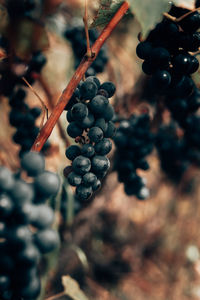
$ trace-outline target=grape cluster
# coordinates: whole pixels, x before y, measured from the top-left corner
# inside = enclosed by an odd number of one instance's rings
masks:
[[[182,177],[184,173],[187,169],[189,165],[189,161],[187,157],[187,153],[185,148],[185,144],[182,138],[179,138],[177,132],[177,125],[173,123],[161,127],[158,132],[156,138],[156,144],[160,160],[161,167],[163,170],[173,181],[178,182]]]
[[[138,57],[144,60],[142,67],[143,71],[148,75],[151,75],[150,85],[153,92],[165,97],[165,101],[168,108],[171,112],[174,119],[182,126],[183,119],[198,109],[200,104],[199,98],[199,94],[191,75],[197,71],[199,67],[199,63],[196,57],[192,53],[198,51],[200,44],[200,32],[197,31],[200,27],[200,16],[199,12],[194,12],[177,23],[170,21],[172,20],[165,19],[152,30],[145,41],[139,43],[136,50]],[[184,9],[173,7],[169,14],[178,17],[186,12]]]
[[[7,0],[6,3],[6,7],[10,18],[15,19],[17,19],[23,16],[27,16],[26,17],[30,16],[31,12],[36,8],[37,1],[33,0],[15,0],[14,2],[11,0]]]
[[[21,161],[22,169],[27,172],[28,177],[33,177],[32,183],[28,183],[21,178],[20,174],[12,174],[10,170],[5,167],[0,167],[0,267],[0,298],[7,300],[13,299],[18,300],[35,300],[38,296],[40,292],[40,281],[38,273],[38,264],[42,255],[43,254],[51,251],[57,247],[59,243],[58,233],[51,228],[54,218],[53,210],[45,204],[46,200],[51,196],[55,196],[58,191],[60,183],[59,178],[56,174],[45,170],[45,165],[43,156],[37,153],[31,152],[27,152],[23,157]]]
[[[9,99],[9,103],[11,107],[9,118],[10,124],[17,129],[13,137],[13,141],[21,146],[21,149],[19,155],[23,155],[25,152],[30,150],[39,132],[39,128],[35,124],[36,119],[40,116],[42,110],[38,107],[31,108],[24,102],[26,95],[26,93],[24,89],[19,88],[19,89],[15,91]],[[43,151],[45,151],[49,146],[49,142],[47,141],[44,146]]]
[[[101,180],[106,174],[110,166],[110,162],[106,155],[111,151],[112,144],[109,138],[113,137],[115,130],[115,126],[112,120],[114,113],[113,108],[108,99],[114,95],[115,91],[115,87],[113,83],[109,82],[105,82],[101,84],[97,77],[91,76],[84,81],[80,83],[73,96],[69,102],[66,108],[68,111],[66,116],[69,123],[67,128],[67,132],[70,137],[75,138],[77,142],[79,141],[83,144],[82,147],[75,145],[70,146],[66,151],[66,157],[72,161],[72,171],[67,176],[69,184],[76,187],[76,199],[82,203],[88,200],[91,196],[93,192],[100,188],[101,184]]]
[[[74,55],[75,55],[75,67],[76,69],[85,54],[87,50],[87,46],[84,26],[75,20],[75,22],[69,26],[65,32],[65,37],[71,42]],[[105,46],[103,46],[100,51],[97,57],[93,63],[86,73],[86,76],[93,76],[104,71],[104,69],[108,61],[108,57],[107,50]],[[98,37],[98,31],[94,29],[90,30],[89,31],[90,43],[93,44]]]
[[[23,80],[22,81],[22,77],[25,77],[27,81],[31,84],[33,84],[35,80],[33,75],[35,74],[33,73],[39,74],[46,63],[46,58],[42,52],[38,51],[39,52],[33,52],[32,57],[28,63],[24,61],[17,57],[14,57],[11,66],[8,59],[4,59],[4,60],[0,62],[0,76],[1,74],[0,83],[0,94],[1,94],[8,97],[13,93],[15,87],[19,85],[24,86],[25,84]],[[0,47],[2,43],[4,45],[4,49],[5,45],[6,41],[5,38],[1,38],[0,41]],[[7,49],[8,57],[9,55],[9,44]],[[20,70],[20,72],[17,71]]]
[[[149,191],[145,185],[145,179],[140,177],[137,173],[137,169],[147,170],[149,167],[149,165],[145,158],[149,154],[153,151],[153,145],[154,137],[150,130],[150,120],[148,114],[143,114],[139,116],[133,115],[128,119],[120,121],[114,140],[116,147],[115,169],[118,173],[118,180],[124,183],[124,188],[127,195],[135,195],[139,199],[146,199],[149,195]]]

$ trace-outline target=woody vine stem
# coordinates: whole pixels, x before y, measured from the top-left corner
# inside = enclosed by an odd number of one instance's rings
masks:
[[[79,66],[75,72],[69,83],[63,92],[58,102],[54,108],[49,118],[41,130],[33,145],[31,150],[38,152],[40,151],[50,135],[60,116],[73,94],[73,93],[81,80],[83,76],[92,63],[96,58],[101,48],[114,29],[126,13],[129,8],[129,4],[126,0],[120,7],[116,13],[106,27],[105,27],[100,35],[91,48],[92,53],[94,53],[93,57],[84,56]]]

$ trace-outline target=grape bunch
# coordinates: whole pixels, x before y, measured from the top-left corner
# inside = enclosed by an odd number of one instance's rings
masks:
[[[44,54],[40,51],[36,51],[31,54],[29,61],[25,61],[21,59],[12,53],[13,49],[11,49],[8,39],[4,36],[0,36],[0,47],[5,50],[7,56],[8,57],[0,61],[0,95],[3,95],[7,97],[11,96],[13,92],[15,87],[20,86],[24,86],[25,82],[22,79],[22,77],[25,77],[27,81],[31,84],[35,82],[34,74],[39,74],[42,70],[47,60]],[[12,63],[9,58],[12,55]]]
[[[87,46],[84,26],[79,22],[75,19],[73,23],[67,29],[64,34],[67,39],[71,42],[74,55],[75,55],[75,68],[77,68],[84,55],[85,55],[87,50]],[[86,73],[86,76],[93,76],[104,71],[104,69],[108,61],[108,57],[107,50],[105,46],[103,46],[100,51],[97,57],[93,63]],[[98,31],[94,29],[90,29],[89,32],[90,41],[91,45],[95,42],[98,37]]]
[[[160,127],[156,136],[156,145],[158,152],[160,160],[161,167],[168,176],[175,182],[179,182],[187,169],[193,164],[200,167],[200,143],[199,138],[200,134],[199,130],[200,126],[200,117],[194,114],[194,115],[188,117],[185,122],[185,126],[184,130],[181,130],[177,123],[172,122],[167,125],[163,125]]]
[[[154,137],[150,130],[150,120],[148,114],[143,114],[139,116],[133,115],[128,119],[122,120],[119,124],[114,140],[116,147],[115,169],[118,174],[118,180],[124,183],[124,189],[127,195],[135,195],[139,199],[146,199],[149,195],[149,189],[145,186],[146,180],[138,175],[137,172],[138,169],[146,170],[149,169],[149,165],[145,157],[152,152],[154,144]]]
[[[30,16],[31,12],[36,8],[37,1],[33,0],[15,0],[14,2],[11,0],[7,0],[6,3],[6,7],[10,18],[15,19],[19,19],[19,18],[24,16],[26,17]]]
[[[171,112],[173,118],[182,126],[185,118],[196,111],[199,107],[200,103],[198,90],[191,76],[194,73],[199,69],[199,62],[193,53],[199,50],[200,44],[200,32],[197,31],[200,27],[200,14],[196,11],[185,17],[179,22],[175,22],[165,19],[155,27],[155,29],[151,31],[146,40],[139,43],[136,49],[137,56],[144,60],[142,67],[143,71],[148,75],[151,75],[150,86],[153,93],[164,96],[165,102],[167,107]],[[188,11],[174,6],[169,13],[175,17],[179,17]]]
[[[72,170],[67,176],[69,184],[76,187],[76,198],[79,202],[84,203],[91,197],[92,193],[100,188],[101,184],[101,180],[106,174],[110,166],[110,162],[106,155],[111,151],[112,144],[109,138],[113,137],[115,130],[115,126],[112,120],[114,113],[113,108],[108,99],[114,95],[116,89],[113,83],[109,82],[105,82],[101,84],[97,77],[89,76],[86,80],[81,82],[66,107],[68,111],[66,116],[69,123],[67,130],[69,136],[82,143],[82,147],[75,145],[71,145],[66,151],[66,157],[72,161]]]
[[[0,267],[0,299],[7,300],[35,300],[38,296],[40,292],[40,279],[38,273],[38,264],[42,255],[55,249],[59,243],[58,233],[51,228],[54,218],[53,210],[45,204],[47,198],[55,196],[58,191],[60,183],[59,177],[55,174],[45,170],[45,163],[42,155],[34,152],[27,152],[23,157],[21,161],[22,170],[26,171],[27,175],[34,180],[30,183],[24,181],[19,174],[13,174],[10,170],[5,167],[0,167]]]
[[[24,102],[26,95],[25,89],[20,88],[15,91],[9,99],[9,103],[11,107],[9,118],[10,124],[17,129],[13,137],[13,141],[21,146],[21,149],[19,155],[22,156],[26,152],[30,150],[39,132],[39,128],[35,124],[36,119],[39,117],[42,111],[41,111],[40,107],[29,108],[29,106]],[[48,141],[44,145],[43,151],[47,150],[50,145]]]

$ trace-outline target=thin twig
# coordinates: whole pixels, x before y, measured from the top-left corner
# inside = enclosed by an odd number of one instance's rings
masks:
[[[93,54],[91,49],[89,36],[88,25],[88,11],[87,0],[85,0],[85,10],[83,18],[83,20],[85,28],[86,39],[87,45],[87,54],[85,54],[89,57],[92,57]]]
[[[65,107],[69,101],[83,76],[92,63],[96,58],[101,48],[114,29],[129,9],[129,4],[126,0],[121,6],[108,24],[104,29],[92,47],[92,52],[95,54],[94,57],[90,58],[85,55],[82,60],[80,64],[65,90],[63,92],[57,104],[54,108],[52,113],[47,121],[41,130],[32,147],[32,151],[40,151],[48,138],[57,122]]]
[[[40,74],[36,77],[41,86],[46,94],[48,101],[51,112],[53,110],[55,106],[53,102],[53,98],[47,83],[46,82],[43,77]],[[70,146],[70,142],[60,121],[59,119],[57,123],[57,124],[59,132],[61,138],[64,142],[66,147],[68,147]]]
[[[200,7],[196,8],[195,9],[188,12],[181,16],[182,17],[177,18],[167,13],[163,13],[164,16],[168,19],[169,19],[174,22],[178,23],[188,16],[196,11],[198,11],[200,8]]]
[[[45,114],[46,111],[46,116],[48,121],[48,109],[46,105],[42,99],[39,95],[35,90],[23,76],[22,78],[23,80],[35,95],[38,98],[42,105],[43,116],[41,121],[40,128],[41,129],[44,124]]]
[[[44,300],[55,300],[65,295],[65,294],[64,290],[63,292],[61,292],[53,296],[47,298]]]

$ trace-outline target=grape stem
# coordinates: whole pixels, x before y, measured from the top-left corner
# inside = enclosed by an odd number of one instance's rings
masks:
[[[175,17],[170,15],[171,14],[165,13],[163,14],[166,18],[174,22],[178,23],[188,16],[196,11],[200,10],[200,7],[199,7],[197,8],[196,8],[186,13],[180,17],[178,18]]]
[[[54,300],[58,299],[66,294],[64,293],[66,292],[62,292],[60,293],[55,295],[48,298],[45,299],[47,300]]]
[[[52,94],[46,81],[40,74],[35,74],[35,77],[41,86],[45,93],[47,97],[48,102],[50,110],[52,111],[53,110],[55,105],[54,106],[53,98]],[[59,119],[57,123],[59,134],[61,138],[65,144],[66,147],[68,147],[70,146],[70,142],[64,129],[60,121]]]
[[[91,49],[89,36],[88,25],[88,11],[87,0],[85,0],[85,10],[83,20],[85,28],[86,39],[87,45],[87,54],[85,54],[89,57],[92,57],[93,54]]]
[[[125,0],[111,20],[103,30],[98,38],[93,45],[91,49],[94,54],[94,57],[87,57],[87,55],[84,56],[79,66],[76,70],[69,83],[64,90],[52,112],[49,118],[45,124],[40,131],[40,132],[33,145],[31,150],[38,152],[40,151],[50,135],[65,107],[69,101],[73,94],[73,93],[81,80],[83,76],[92,63],[96,58],[100,50],[104,43],[111,34],[114,29],[129,9],[129,3]]]

